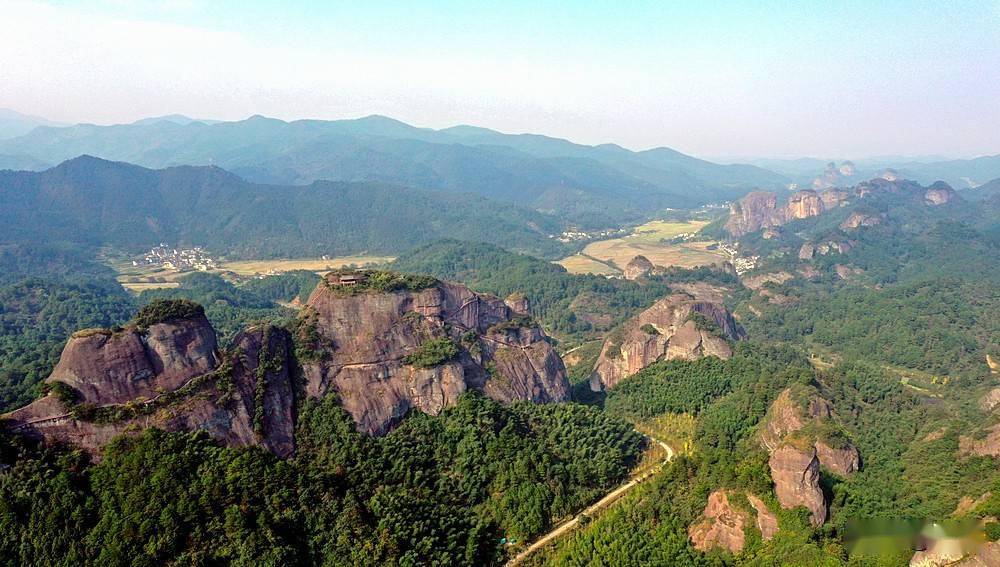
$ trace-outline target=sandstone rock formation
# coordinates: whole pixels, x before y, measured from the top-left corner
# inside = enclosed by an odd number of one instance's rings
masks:
[[[777,210],[777,194],[769,192],[752,192],[730,205],[730,213],[724,228],[733,236],[737,237],[754,232],[762,228],[780,226],[786,221]]]
[[[674,293],[658,302],[624,324],[620,332],[605,342],[591,378],[591,390],[598,391],[613,387],[622,380],[660,359],[695,359],[706,356],[731,357],[732,350],[727,341],[745,339],[745,333],[725,307],[717,303],[698,300],[686,293]]]
[[[882,222],[882,217],[879,215],[864,213],[855,210],[852,214],[840,224],[839,228],[843,230],[854,230],[863,227],[869,227],[877,225]]]
[[[834,417],[831,405],[811,388],[790,388],[783,391],[772,404],[762,423],[760,437],[761,442],[771,455],[769,462],[776,492],[783,507],[788,508],[803,504],[811,510],[813,522],[818,525],[825,521],[825,501],[818,482],[819,466],[844,477],[860,469],[860,457],[858,452],[833,422]]]
[[[25,436],[74,445],[96,454],[118,434],[131,434],[153,426],[169,431],[205,430],[213,437],[230,446],[260,445],[283,457],[294,452],[294,395],[291,374],[290,338],[285,331],[268,326],[246,330],[235,339],[235,350],[219,359],[215,350],[215,334],[208,322],[203,317],[151,325],[147,334],[133,327],[116,333],[91,331],[70,339],[48,384],[62,383],[72,388],[76,404],[60,398],[58,388],[29,405],[4,416],[6,429]]]
[[[715,547],[719,547],[727,550],[732,553],[739,553],[745,545],[744,527],[748,521],[748,513],[735,508],[729,503],[729,494],[723,490],[716,490],[709,495],[708,502],[703,512],[701,520],[689,527],[689,536],[695,548],[701,551],[707,551]]]
[[[162,390],[173,391],[192,378],[211,371],[216,365],[216,339],[214,331],[204,315],[200,317],[155,324],[143,331],[133,327],[116,332],[101,329],[77,332],[66,344],[58,362],[47,382],[62,382],[75,389],[83,401],[99,405],[125,402],[139,398],[150,398]]]
[[[520,292],[516,292],[509,295],[504,301],[504,302],[513,314],[520,315],[530,315],[530,302],[524,294]]]
[[[811,512],[811,523],[817,527],[826,521],[827,507],[819,481],[819,461],[815,448],[802,449],[786,444],[779,447],[770,454],[769,463],[772,478],[775,484],[776,495],[783,508],[792,508],[804,505]]]
[[[817,216],[824,212],[825,208],[822,199],[816,191],[808,190],[803,190],[791,196],[788,201],[785,212],[788,219],[802,219]]]
[[[979,405],[983,412],[992,412],[1000,403],[1000,387],[995,387],[988,391],[980,400]]]
[[[655,267],[649,259],[641,255],[637,255],[630,260],[626,266],[623,274],[626,280],[634,280],[649,275]]]
[[[954,567],[994,567],[1000,564],[1000,542],[990,542],[981,546],[977,551],[954,564]]]
[[[832,408],[829,403],[810,388],[796,389],[789,388],[782,391],[772,404],[762,423],[761,442],[769,451],[775,451],[783,444],[790,441],[797,445],[813,447],[822,466],[843,477],[860,469],[860,456],[856,448],[849,441],[845,441],[838,427],[832,422],[833,416]]]
[[[747,494],[748,501],[754,509],[756,513],[756,522],[758,529],[761,533],[762,537],[765,541],[772,539],[779,529],[778,520],[776,516],[761,499],[752,494]]]
[[[925,203],[931,206],[936,206],[948,203],[955,199],[957,196],[956,192],[946,183],[939,181],[929,186],[924,194],[924,199]]]
[[[809,242],[805,242],[807,243],[803,243],[799,250],[798,255],[798,259],[803,260],[810,260],[815,257],[816,251],[816,246]]]
[[[360,430],[372,434],[385,434],[412,408],[434,415],[455,402],[462,393],[472,388],[500,401],[530,400],[536,402],[556,402],[568,399],[569,389],[564,365],[539,328],[498,298],[477,294],[460,285],[440,281],[424,288],[383,292],[367,290],[357,292],[341,288],[328,278],[315,289],[303,312],[307,325],[317,334],[319,358],[303,363],[307,395],[317,397],[336,391],[345,409],[353,416]],[[451,341],[457,348],[456,356],[429,367],[407,363],[407,356],[419,352],[423,344],[433,340]]]
[[[780,285],[796,277],[789,272],[780,271],[778,272],[772,272],[743,277],[742,282],[745,287],[755,291],[763,287],[769,283]]]
[[[328,283],[319,285],[301,312],[299,330],[314,350],[304,365],[306,395],[318,397],[335,391],[362,431],[381,435],[413,408],[435,414],[471,388],[500,401],[531,400],[537,402],[562,401],[570,396],[564,365],[539,327],[525,315],[529,306],[524,298],[510,297],[506,303],[498,298],[476,294],[463,287],[426,278],[420,291],[346,291]],[[218,354],[215,334],[199,306],[196,316],[171,319],[142,328],[134,324],[122,330],[91,330],[76,334],[68,343],[50,379],[51,393],[33,403],[4,416],[0,424],[14,433],[78,446],[96,454],[115,436],[155,426],[170,431],[202,430],[231,446],[260,445],[283,457],[294,453],[295,394],[291,336],[285,330],[267,325],[251,328],[238,335],[230,352]],[[339,273],[337,283],[357,280]],[[429,351],[423,345],[436,339]]]
[[[974,437],[964,436],[960,437],[960,452],[963,454],[970,454],[980,456],[987,456],[1000,457],[1000,424],[997,424],[981,432],[981,434]]]
[[[804,190],[794,193],[782,204],[775,193],[765,192],[752,192],[730,205],[730,214],[725,225],[726,232],[737,238],[761,229],[771,229],[774,237],[774,229],[794,220],[814,217],[836,208],[846,206],[858,199],[863,199],[874,194],[896,194],[910,197],[930,206],[946,203],[958,197],[955,191],[945,183],[938,182],[925,189],[915,182],[897,179],[876,178],[859,184],[849,189],[836,188],[826,181],[815,188],[824,190]],[[862,215],[856,218],[852,214],[841,227],[849,229],[880,222],[880,216]]]

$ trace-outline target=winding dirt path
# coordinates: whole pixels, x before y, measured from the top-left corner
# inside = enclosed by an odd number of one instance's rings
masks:
[[[646,480],[661,469],[663,465],[671,461],[675,455],[673,449],[665,443],[648,435],[638,432],[650,441],[659,445],[666,451],[667,455],[663,461],[640,476],[633,479],[613,490],[596,502],[579,513],[571,519],[560,524],[528,546],[528,547],[506,563],[506,567],[512,567],[518,565],[534,552],[544,547],[563,535],[571,531],[579,525],[582,515],[591,516],[618,500],[630,490]]]

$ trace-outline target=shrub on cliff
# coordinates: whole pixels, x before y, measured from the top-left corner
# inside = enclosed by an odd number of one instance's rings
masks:
[[[446,337],[428,340],[420,345],[417,350],[404,358],[404,363],[410,365],[420,368],[431,368],[442,364],[454,358],[458,353],[458,348],[452,340]]]
[[[162,299],[153,301],[139,310],[132,322],[138,328],[145,329],[153,325],[170,321],[200,318],[205,316],[204,309],[200,304],[184,299]]]

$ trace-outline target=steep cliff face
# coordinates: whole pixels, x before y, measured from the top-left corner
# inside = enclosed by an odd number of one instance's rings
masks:
[[[701,551],[706,551],[718,547],[735,554],[743,550],[745,543],[745,530],[751,521],[751,512],[732,505],[731,499],[734,495],[731,491],[715,490],[709,496],[707,504],[699,520],[689,527],[688,534],[695,548]],[[778,519],[761,499],[750,493],[745,493],[747,500],[756,515],[755,524],[764,540],[771,540],[778,530]]]
[[[819,483],[819,470],[821,466],[838,475],[845,476],[857,471],[860,465],[860,456],[856,448],[844,438],[843,434],[833,422],[833,407],[810,388],[785,389],[772,404],[761,425],[760,439],[762,444],[770,453],[769,465],[777,496],[783,508],[804,505],[811,510],[813,524],[820,525],[826,520],[826,504]]]
[[[762,228],[779,226],[786,221],[777,213],[777,194],[769,192],[752,192],[730,205],[730,214],[724,228],[733,236],[737,237],[754,232]]]
[[[783,508],[792,508],[803,505],[810,510],[812,523],[817,526],[821,525],[826,521],[827,507],[819,481],[819,460],[814,448],[805,449],[783,444],[770,454],[769,464],[777,498]]]
[[[653,271],[655,267],[649,259],[642,255],[638,255],[631,259],[626,266],[623,274],[625,279],[632,280],[647,276]]]
[[[732,349],[727,341],[745,339],[745,333],[728,310],[720,304],[707,301],[700,301],[686,293],[675,293],[663,299],[624,324],[619,336],[614,336],[605,342],[591,378],[591,390],[598,391],[612,387],[622,380],[660,359],[683,359],[690,360],[708,356],[716,356],[725,359],[732,355]]]
[[[530,400],[538,403],[564,401],[570,396],[564,365],[539,328],[498,298],[477,294],[460,285],[437,281],[417,289],[381,292],[369,289],[349,290],[328,279],[316,288],[303,313],[317,337],[318,360],[304,362],[307,395],[318,397],[336,391],[345,409],[353,416],[362,432],[385,434],[412,408],[434,415],[455,402],[462,393],[472,388],[500,401]],[[429,364],[415,359],[431,344],[441,345],[452,353]],[[527,303],[515,305],[527,311]]]
[[[860,469],[860,455],[852,443],[843,438],[843,434],[833,421],[833,412],[830,404],[811,389],[805,388],[795,392],[791,389],[785,389],[772,404],[762,423],[760,438],[764,447],[773,452],[783,444],[790,442],[797,445],[813,447],[822,466],[843,477]]]
[[[268,326],[250,329],[238,335],[233,352],[219,357],[215,350],[215,333],[204,318],[173,321],[150,326],[147,334],[134,328],[116,333],[88,332],[70,339],[54,372],[47,382],[69,385],[76,400],[67,400],[65,387],[56,385],[51,393],[25,407],[3,416],[7,430],[26,436],[80,447],[95,455],[117,435],[136,433],[151,426],[170,431],[205,430],[213,437],[230,446],[260,445],[282,457],[294,452],[294,394],[291,376],[290,338],[285,331]]]
[[[764,192],[751,193],[731,205],[725,228],[730,235],[737,238],[761,229],[773,229],[794,220],[814,217],[874,194],[886,194],[909,195],[930,206],[944,204],[958,197],[951,187],[942,182],[938,182],[925,189],[915,182],[903,180],[878,178],[863,182],[849,189],[831,188],[821,191],[803,190],[793,194],[784,202],[779,201],[776,194]],[[861,226],[870,226],[881,221],[880,217],[860,214],[851,215],[841,227],[845,229],[855,229]]]
[[[927,205],[936,206],[946,204],[952,201],[957,197],[957,193],[947,184],[941,181],[938,181],[928,187],[924,195],[924,200]]]
[[[851,213],[840,225],[840,230],[851,230],[878,225],[882,222],[882,218],[880,215],[864,213],[857,211]]]
[[[784,212],[787,219],[802,219],[817,216],[822,213],[825,209],[823,201],[817,192],[809,190],[803,190],[790,197],[787,204]]]
[[[747,513],[732,506],[729,501],[729,494],[721,489],[711,493],[702,515],[702,519],[689,527],[689,536],[695,548],[701,551],[707,551],[715,547],[719,547],[738,554],[743,548],[745,544],[744,526],[748,523]]]
[[[45,382],[62,382],[75,389],[81,401],[100,405],[126,402],[133,399],[153,397],[160,390],[172,391],[194,377],[210,371],[217,365],[215,333],[208,321],[202,316],[196,318],[153,324],[144,332],[134,327],[116,332],[108,330],[93,330],[78,332],[68,341],[52,374]]]

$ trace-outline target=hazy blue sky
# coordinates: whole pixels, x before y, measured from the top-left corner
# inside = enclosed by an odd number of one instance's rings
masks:
[[[217,119],[239,119],[258,113],[281,118],[343,118],[382,113],[420,126],[441,127],[465,122],[511,132],[539,132],[587,143],[615,142],[634,149],[664,145],[697,155],[859,157],[884,154],[939,154],[961,156],[1000,153],[1000,0],[937,2],[754,2],[738,7],[736,2],[554,2],[509,0],[502,2],[330,2],[174,1],[30,2],[0,0],[0,106],[59,120],[110,123],[175,112]]]

